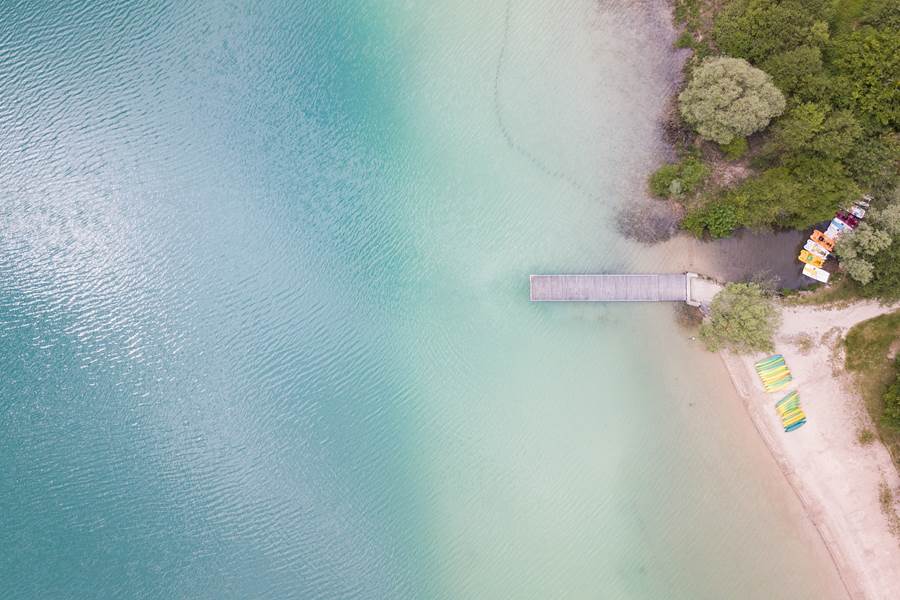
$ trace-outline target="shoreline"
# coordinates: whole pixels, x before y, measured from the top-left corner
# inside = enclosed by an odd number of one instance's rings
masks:
[[[777,352],[783,354],[795,377],[789,389],[797,389],[810,422],[790,435],[784,432],[772,406],[787,390],[769,395],[763,390],[752,365],[760,356],[742,356],[722,351],[718,354],[751,421],[826,547],[848,596],[852,598],[900,598],[900,540],[892,533],[879,501],[880,484],[897,490],[900,478],[884,446],[878,441],[865,448],[855,440],[857,425],[867,418],[862,402],[845,373],[835,371],[831,344],[821,342],[805,355],[790,338],[799,334],[813,332],[838,343],[853,325],[896,309],[871,302],[859,302],[846,308],[786,307],[782,309],[784,322],[776,337]],[[821,366],[829,372],[823,377]],[[830,313],[824,320],[822,312]]]
[[[774,402],[788,392],[770,395],[764,392],[752,364],[760,357],[743,357],[723,352],[716,353],[757,435],[786,483],[784,503],[792,503],[789,493],[800,503],[798,517],[811,525],[824,546],[823,561],[830,561],[847,598],[900,598],[900,541],[891,533],[878,501],[879,484],[887,476],[892,489],[898,489],[900,478],[886,450],[878,440],[869,447],[860,446],[855,440],[861,412],[867,419],[862,399],[849,387],[846,375],[831,373],[831,347],[819,345],[809,356],[801,356],[794,344],[783,338],[811,328],[811,322],[825,323],[824,330],[832,330],[832,318],[822,318],[821,307],[801,307],[782,307],[784,321],[776,336],[776,352],[784,354],[796,380],[789,389],[797,389],[810,422],[795,432],[785,433],[774,409]],[[813,283],[801,275],[796,258],[807,234],[792,230],[754,233],[746,230],[726,239],[700,240],[679,229],[653,240],[659,229],[654,226],[654,218],[667,224],[669,216],[663,200],[648,197],[645,177],[635,184],[638,201],[635,214],[645,216],[638,221],[638,230],[650,228],[652,238],[646,241],[619,229],[632,245],[635,266],[644,271],[688,271],[701,273],[720,281],[742,281],[761,276],[777,281],[776,286],[801,290]],[[843,316],[861,309],[863,313],[841,327],[838,339],[842,339],[852,325],[890,311],[871,302],[861,302],[837,311]],[[842,452],[822,453],[822,444],[795,448],[797,440],[818,435],[839,436]],[[661,144],[647,172],[672,159],[673,150],[660,120],[658,125]],[[680,84],[689,51],[671,48],[678,67],[671,74],[672,95]],[[829,485],[837,479],[859,485],[859,495],[865,496],[865,509],[854,505],[854,490],[844,487],[836,491]],[[816,404],[840,399],[839,410],[828,419]],[[818,360],[824,368],[825,385],[812,378]],[[819,462],[834,467],[832,474],[816,467]],[[669,11],[670,27],[677,29]]]

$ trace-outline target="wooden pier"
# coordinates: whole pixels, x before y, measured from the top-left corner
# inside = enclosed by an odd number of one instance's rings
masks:
[[[530,300],[536,302],[686,302],[693,305],[700,304],[691,297],[691,281],[698,276],[690,272],[676,274],[583,274],[561,275],[530,275]]]

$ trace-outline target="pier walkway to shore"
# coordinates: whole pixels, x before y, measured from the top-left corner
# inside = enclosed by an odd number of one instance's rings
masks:
[[[717,284],[702,278],[693,273],[681,273],[677,274],[583,274],[561,275],[530,275],[530,300],[537,302],[575,302],[579,301],[596,302],[684,302],[693,306],[708,305],[721,287]]]

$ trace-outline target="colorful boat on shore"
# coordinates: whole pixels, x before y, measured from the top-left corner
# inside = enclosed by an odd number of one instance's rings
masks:
[[[808,239],[805,244],[803,249],[811,254],[821,257],[823,259],[829,258],[830,252],[811,239]]]
[[[806,264],[803,269],[802,274],[823,283],[827,283],[830,277],[830,273],[823,269],[810,264]]]
[[[829,237],[822,232],[818,230],[814,230],[809,239],[817,244],[822,247],[829,252],[833,252],[835,245],[835,240]]]
[[[804,264],[802,274],[823,283],[827,283],[831,274],[822,269],[831,252],[834,252],[836,240],[843,234],[851,231],[857,227],[865,216],[870,206],[871,196],[863,196],[863,200],[858,200],[848,208],[838,210],[825,231],[814,230],[805,244],[797,259]]]
[[[799,253],[798,260],[807,264],[810,264],[817,267],[823,267],[826,258],[813,254],[805,249]]]

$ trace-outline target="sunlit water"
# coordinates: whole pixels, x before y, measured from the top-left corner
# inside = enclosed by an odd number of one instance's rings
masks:
[[[9,598],[821,598],[841,591],[827,555],[733,396],[719,364],[679,331],[667,306],[540,306],[527,303],[527,276],[530,272],[617,270],[641,263],[642,249],[619,238],[613,223],[662,149],[657,122],[677,68],[667,13],[656,2],[520,2],[298,2],[4,3],[0,9],[0,387],[0,597]]]

